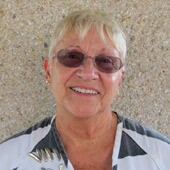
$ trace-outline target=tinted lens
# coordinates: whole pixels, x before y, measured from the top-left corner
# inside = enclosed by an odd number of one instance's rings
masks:
[[[82,54],[82,53],[75,50],[62,50],[58,52],[57,57],[59,62],[64,65],[68,67],[76,67],[80,66],[83,62],[84,58],[84,54]]]
[[[95,60],[97,68],[101,71],[107,73],[112,73],[118,71],[123,65],[120,58],[110,56],[100,55],[98,56],[97,56]]]
[[[95,65],[99,71],[106,73],[112,73],[117,71],[121,69],[123,65],[123,64],[120,58],[111,56],[100,55],[95,57],[96,58],[89,57],[85,58],[87,57],[82,53],[76,50],[65,49],[62,49],[53,57],[57,57],[58,61],[65,66],[70,67],[77,67],[85,63],[85,59],[90,58],[95,59]]]

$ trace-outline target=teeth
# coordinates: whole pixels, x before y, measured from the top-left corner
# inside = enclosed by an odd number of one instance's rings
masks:
[[[77,92],[83,93],[86,94],[98,94],[98,92],[95,92],[97,91],[86,89],[88,90],[81,88],[73,87],[72,89]]]

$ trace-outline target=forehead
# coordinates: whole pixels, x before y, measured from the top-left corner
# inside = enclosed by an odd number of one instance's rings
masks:
[[[80,39],[80,37],[78,33],[77,33],[73,30],[66,33],[62,40],[58,43],[55,49],[55,52],[59,51],[61,49],[76,47],[80,47],[83,51],[92,53],[96,53],[105,51],[109,53],[118,53],[113,43],[108,37],[105,33],[105,41],[102,40],[101,37],[98,32],[94,29],[90,29],[83,39]]]

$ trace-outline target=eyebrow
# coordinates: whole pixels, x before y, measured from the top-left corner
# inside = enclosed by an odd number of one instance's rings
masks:
[[[109,53],[110,52],[114,54],[114,56],[117,56],[118,57],[113,48],[112,50],[111,50],[104,48],[103,47],[99,53],[104,52],[106,51],[107,53],[107,49]],[[85,52],[84,49],[83,51],[79,45],[72,46],[74,45],[71,45],[67,48],[69,48],[72,47],[70,48],[74,47],[75,49],[75,47],[79,49],[83,52]]]
[[[69,48],[72,47],[76,47],[80,49],[82,48],[78,45],[75,46],[71,45],[70,44]]]
[[[80,46],[78,45],[74,46],[68,46],[71,47],[76,47],[80,49],[81,50],[82,50]],[[102,48],[101,52],[106,51],[106,49],[104,48]]]

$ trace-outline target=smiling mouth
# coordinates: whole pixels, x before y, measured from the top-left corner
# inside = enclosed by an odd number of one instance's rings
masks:
[[[96,91],[91,89],[87,89],[76,87],[71,87],[69,88],[76,92],[78,92],[84,94],[89,94],[96,95],[100,93]]]

